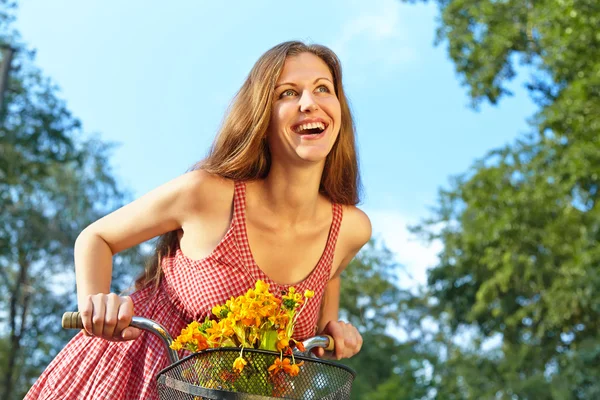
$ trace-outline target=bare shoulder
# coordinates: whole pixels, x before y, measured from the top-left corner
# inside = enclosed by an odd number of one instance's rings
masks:
[[[340,234],[344,239],[350,249],[355,249],[357,250],[364,246],[370,239],[372,234],[372,229],[371,222],[367,214],[356,206],[344,206],[344,212],[342,222],[340,229]]]
[[[198,169],[189,172],[178,178],[179,181],[177,185],[179,194],[182,196],[182,200],[185,204],[185,208],[192,209],[199,211],[210,209],[216,206],[222,205],[229,207],[233,198],[234,184],[231,180],[210,173],[204,170]]]
[[[335,269],[334,276],[339,276],[348,264],[366,243],[370,240],[372,233],[371,221],[365,212],[354,206],[343,206],[343,216],[334,258]]]

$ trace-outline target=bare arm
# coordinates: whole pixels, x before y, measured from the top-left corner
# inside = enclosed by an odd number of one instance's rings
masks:
[[[78,237],[75,244],[75,262],[78,303],[84,322],[84,326],[88,333],[109,338],[122,330],[129,322],[133,310],[131,300],[114,295],[106,296],[110,289],[113,255],[161,234],[181,228],[185,223],[186,215],[197,210],[202,202],[202,189],[209,184],[210,177],[203,171],[194,171],[177,178],[152,191],[140,198],[91,224]]]
[[[345,243],[341,243],[341,249],[343,257],[333,276],[328,283],[326,287],[319,320],[318,323],[318,331],[329,334],[335,338],[335,358],[339,359],[352,356],[358,352],[362,345],[362,338],[356,328],[349,324],[338,320],[339,316],[339,304],[341,288],[341,275],[343,271],[358,252],[368,241],[371,236],[371,226],[370,221],[366,215],[361,211],[353,208],[352,213],[348,213],[347,223],[343,226],[345,237]],[[324,353],[321,348],[317,354],[323,357]]]

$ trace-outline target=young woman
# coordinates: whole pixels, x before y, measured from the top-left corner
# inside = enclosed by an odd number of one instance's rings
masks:
[[[57,356],[31,389],[25,399],[156,399],[155,375],[169,363],[161,343],[153,336],[128,326],[133,314],[157,320],[175,337],[192,319],[203,320],[215,305],[242,294],[259,279],[266,281],[275,295],[292,285],[298,290],[312,289],[315,293],[297,322],[293,337],[301,340],[319,333],[329,333],[335,340],[334,358],[350,357],[360,350],[362,339],[356,328],[338,320],[341,272],[371,236],[371,226],[368,217],[355,206],[358,202],[359,176],[352,118],[343,89],[340,63],[335,53],[323,46],[286,41],[267,51],[256,63],[236,97],[208,156],[192,170],[92,224],[81,233],[75,244],[75,256],[78,302],[85,328]],[[109,293],[113,254],[160,235],[156,256],[136,283],[137,290],[129,297]]]

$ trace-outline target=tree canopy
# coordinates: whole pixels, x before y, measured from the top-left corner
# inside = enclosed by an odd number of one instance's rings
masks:
[[[526,87],[539,109],[530,121],[531,131],[507,146],[490,151],[463,174],[453,178],[451,186],[440,191],[436,209],[432,216],[414,229],[428,240],[441,240],[443,246],[440,261],[428,274],[430,312],[442,326],[447,326],[454,342],[464,335],[458,334],[467,327],[475,336],[467,349],[448,345],[441,374],[443,378],[437,386],[441,398],[588,399],[600,396],[598,383],[600,338],[599,265],[600,212],[597,205],[600,174],[600,118],[597,112],[600,106],[600,5],[594,0],[495,1],[491,0],[440,0],[435,2],[440,10],[438,43],[446,43],[451,59],[475,106],[484,101],[495,104],[509,94],[508,83],[519,73],[528,73]],[[499,346],[488,347],[495,340]]]

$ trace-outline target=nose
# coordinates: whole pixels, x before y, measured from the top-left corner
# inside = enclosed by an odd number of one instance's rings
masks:
[[[310,92],[311,91],[304,90],[299,100],[300,110],[302,112],[309,112],[314,111],[318,109],[318,106],[314,98]]]

